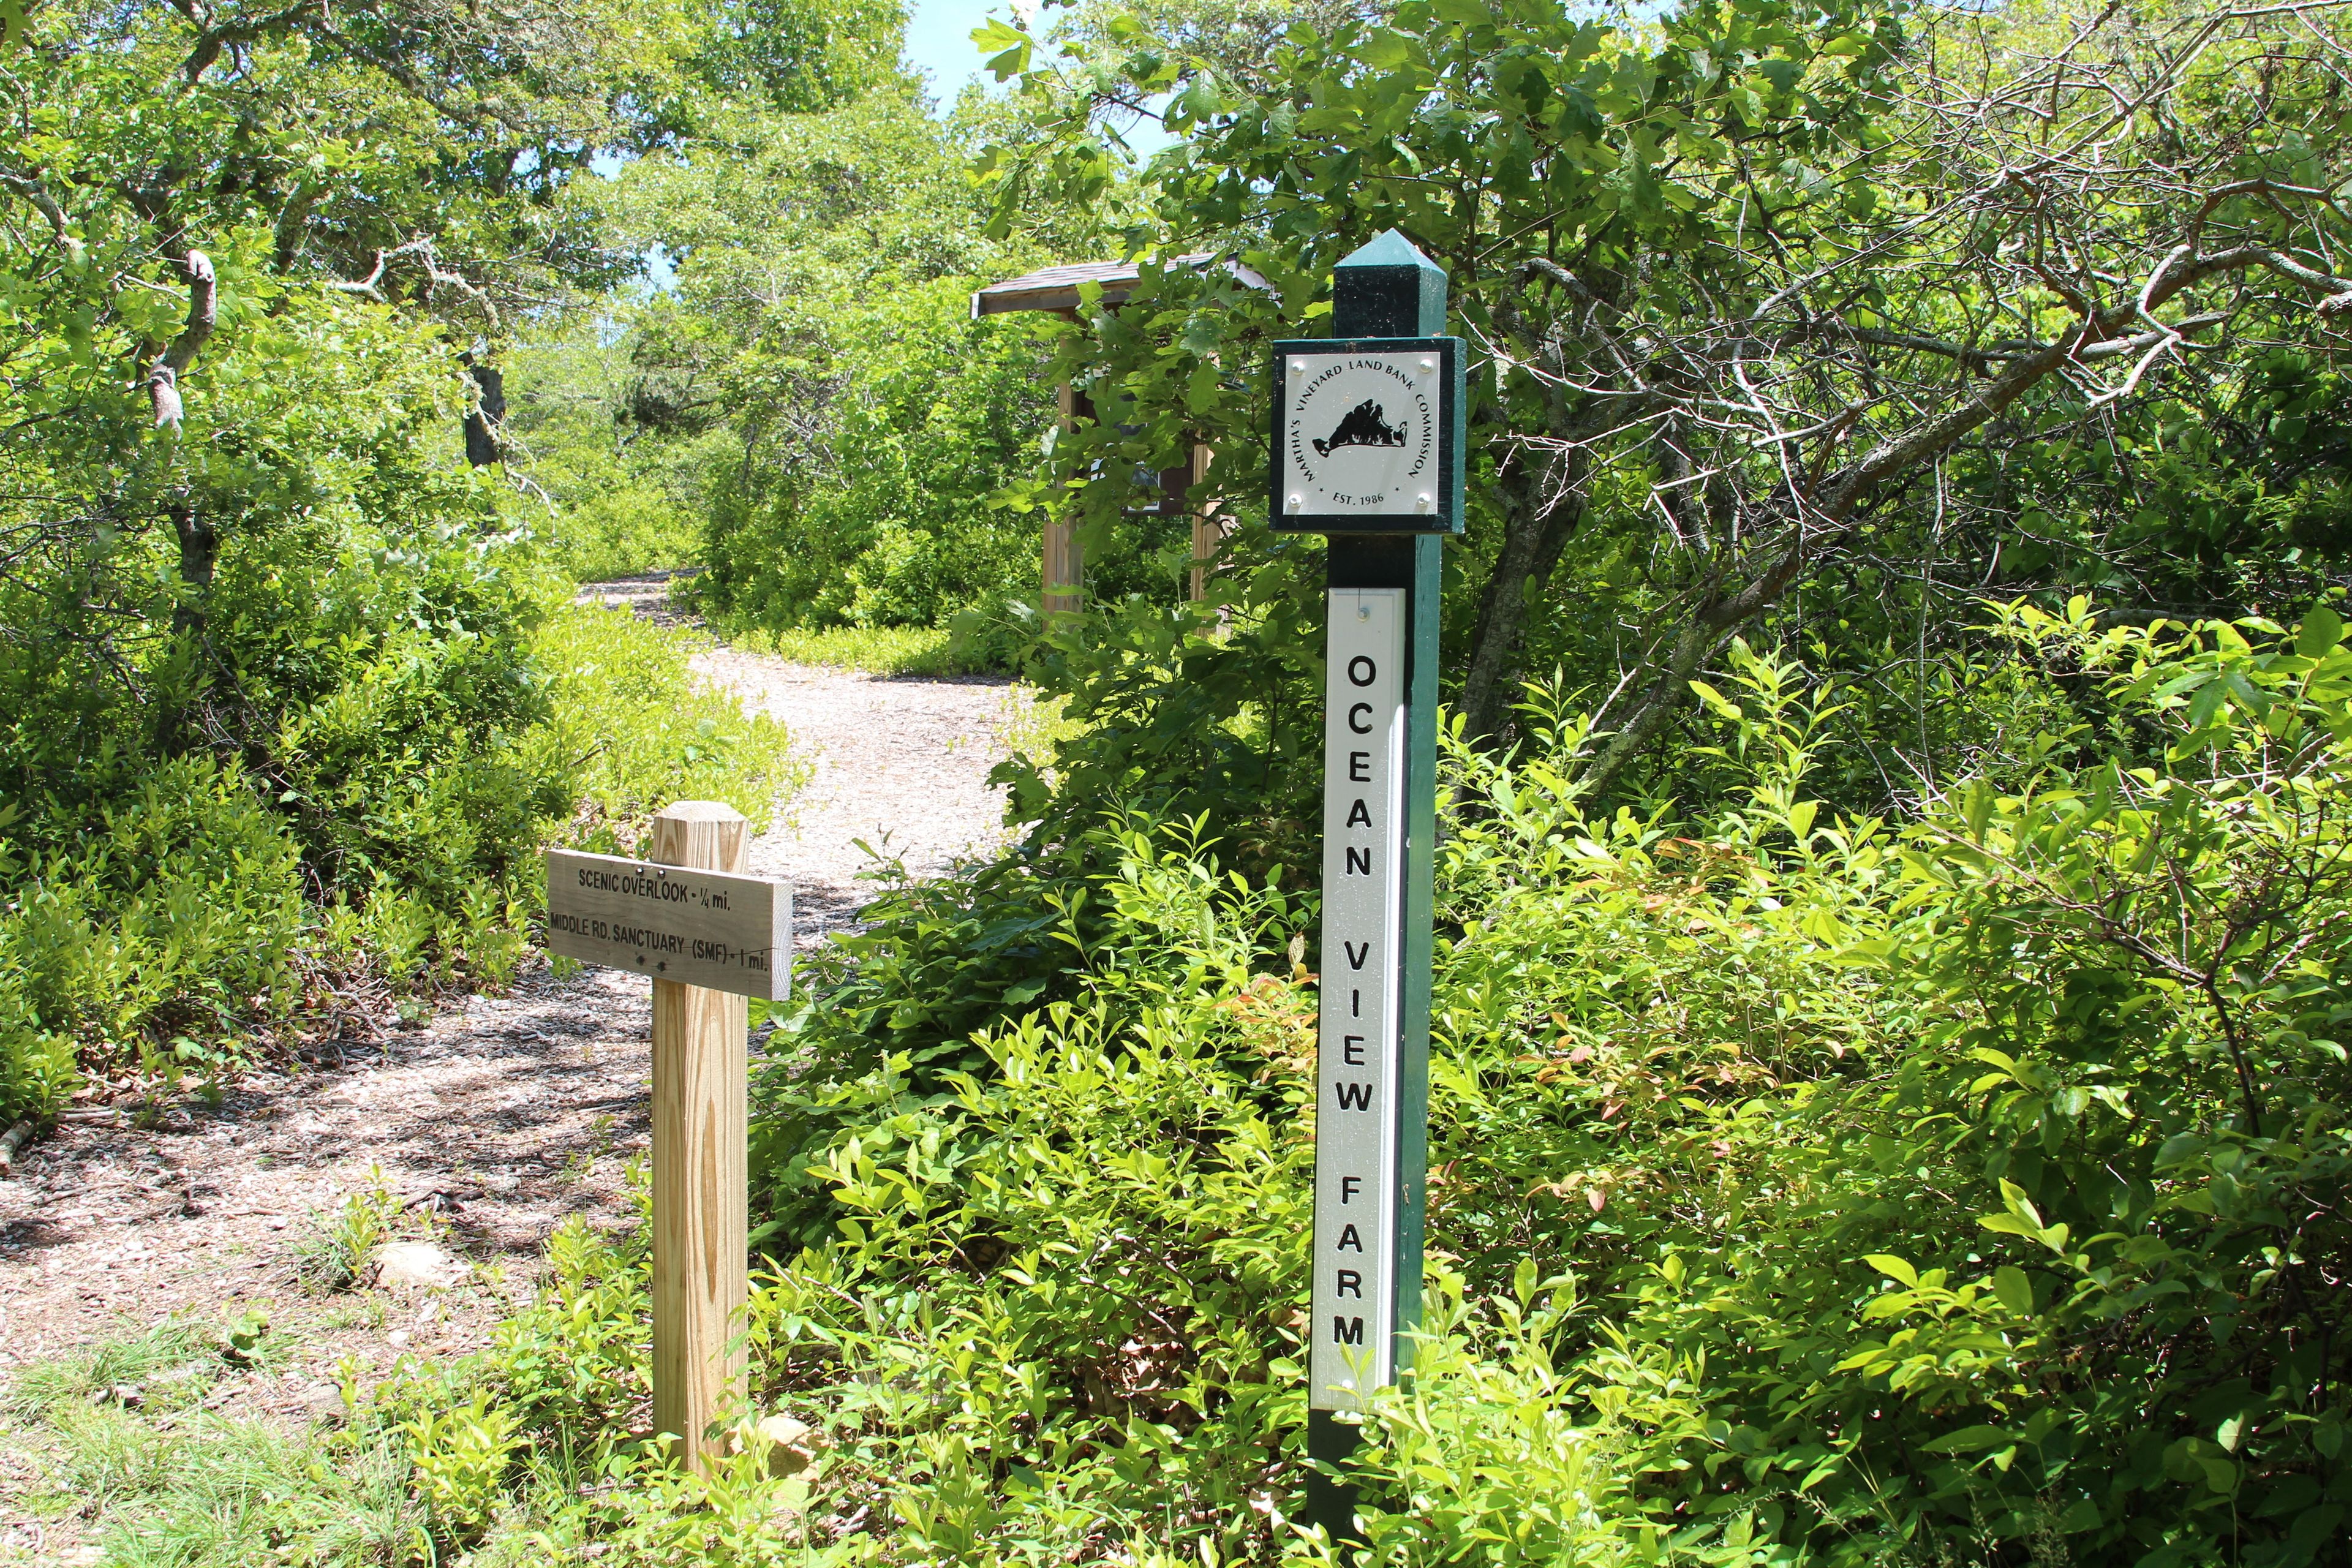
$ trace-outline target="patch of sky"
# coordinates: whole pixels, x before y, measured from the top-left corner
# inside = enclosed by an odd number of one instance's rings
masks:
[[[1024,26],[1031,7],[992,4],[985,0],[913,0],[908,10],[903,52],[906,66],[926,78],[935,110],[950,108],[967,84],[976,81],[989,91],[1003,90],[982,67],[985,57],[971,38],[973,31],[985,26],[992,15],[1005,16]]]

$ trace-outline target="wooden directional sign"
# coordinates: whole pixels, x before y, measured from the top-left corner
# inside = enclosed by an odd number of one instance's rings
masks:
[[[1372,1391],[1394,1381],[1399,1120],[1400,927],[1404,878],[1407,590],[1399,588],[1334,589],[1328,594],[1326,745],[1331,762],[1324,802],[1323,913],[1309,1407],[1318,1411],[1361,1410]]]
[[[788,994],[792,899],[790,889],[775,879],[552,848],[548,853],[548,949],[554,953],[673,982],[773,1000]]]

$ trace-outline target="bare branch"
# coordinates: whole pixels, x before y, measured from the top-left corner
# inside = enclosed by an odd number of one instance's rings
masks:
[[[2112,4],[2084,12],[2051,57],[2004,54],[1991,78],[1946,76],[1931,48],[1915,56],[1876,183],[1927,198],[1874,221],[1819,221],[1801,193],[1765,199],[1749,184],[1730,241],[1645,263],[1642,277],[1604,286],[1605,269],[1532,258],[1515,263],[1495,319],[1513,341],[1500,373],[1542,384],[1554,411],[1550,430],[1520,437],[1528,446],[1585,454],[1592,474],[1633,461],[1647,470],[1663,529],[1690,570],[1678,612],[1623,676],[1615,732],[1597,737],[1583,786],[1604,790],[1687,699],[1688,682],[1738,627],[1765,613],[1927,470],[2032,398],[2089,416],[2138,395],[2232,323],[2294,321],[2322,334],[2352,313],[2352,212],[2340,196],[2352,174],[2297,153],[2291,179],[2244,172],[2260,162],[2236,130],[2187,134],[2196,117],[2172,107],[2185,82],[2273,69],[2279,38],[2308,35],[2352,61],[2335,36],[2345,5],[2315,1],[2205,12],[2167,32]],[[1981,27],[1982,20],[1948,14],[1935,26]],[[2159,115],[2167,136],[2140,134]]]
[[[372,269],[364,279],[355,280],[328,279],[322,285],[330,289],[383,300],[381,286],[391,260],[412,258],[420,265],[425,276],[426,296],[436,287],[447,287],[461,295],[480,310],[494,331],[500,324],[499,310],[488,291],[459,273],[446,268],[438,260],[436,241],[430,237],[420,237],[392,248],[377,250]]]

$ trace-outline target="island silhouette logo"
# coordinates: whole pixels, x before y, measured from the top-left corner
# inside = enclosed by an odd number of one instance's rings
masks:
[[[1403,447],[1408,440],[1404,424],[1387,424],[1384,405],[1368,397],[1350,409],[1328,438],[1312,439],[1310,444],[1318,455],[1328,457],[1337,448],[1350,447]]]

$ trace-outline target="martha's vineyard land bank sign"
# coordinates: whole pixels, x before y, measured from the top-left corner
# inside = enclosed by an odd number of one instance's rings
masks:
[[[1445,532],[1457,531],[1459,368],[1456,339],[1433,338],[1286,342],[1276,344],[1273,444],[1276,454],[1272,514],[1276,529],[1320,531]]]
[[[1364,1540],[1353,1489],[1342,1472],[1374,1394],[1408,1377],[1421,1312],[1433,911],[1439,636],[1444,536],[1462,531],[1465,382],[1460,340],[1446,336],[1446,275],[1393,228],[1349,253],[1332,270],[1331,339],[1276,342],[1271,365],[1269,495],[1274,530],[1326,535],[1327,618],[1322,907],[1307,1447],[1315,1466],[1306,1479],[1305,1521],[1336,1542]]]

